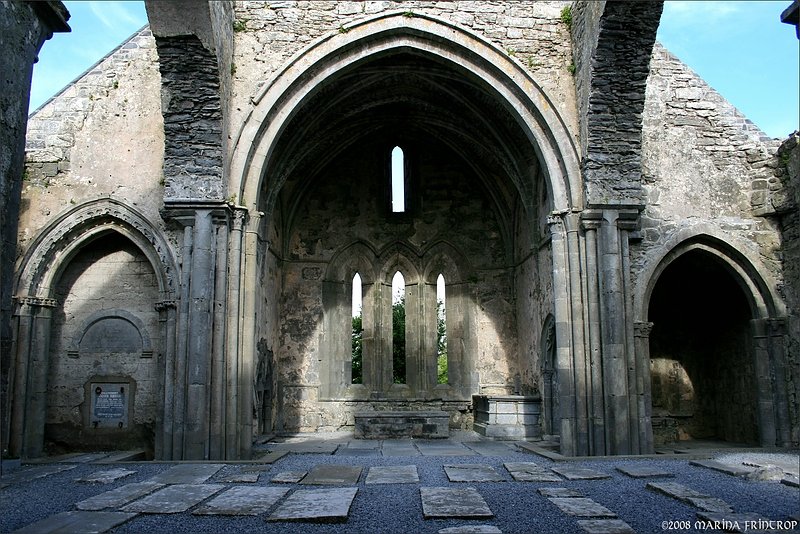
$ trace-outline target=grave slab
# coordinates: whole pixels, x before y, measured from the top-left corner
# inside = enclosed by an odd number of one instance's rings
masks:
[[[305,477],[307,473],[306,471],[287,471],[285,472],[281,472],[275,475],[271,480],[271,482],[276,483],[285,483],[289,484],[293,483],[297,483]]]
[[[442,529],[438,531],[438,534],[502,534],[502,531],[498,528],[492,525],[465,525],[463,526],[451,527]]]
[[[20,469],[8,475],[3,476],[0,482],[7,484],[12,484],[29,481],[35,479],[41,478],[76,468],[76,465],[54,464],[42,465]]]
[[[328,488],[324,489],[298,490],[288,497],[268,519],[270,521],[300,521],[323,522],[343,522],[347,519],[352,502],[357,493],[358,488]]]
[[[198,515],[258,515],[266,512],[289,491],[288,489],[271,487],[235,486],[218,495],[191,513]]]
[[[734,476],[742,476],[746,475],[754,470],[753,468],[739,467],[712,460],[695,460],[689,462],[690,465],[702,467],[710,469]]]
[[[600,517],[617,518],[616,514],[593,500],[585,497],[572,497],[568,498],[558,497],[552,497],[548,499],[561,509],[566,514],[579,517]]]
[[[381,456],[381,451],[377,449],[365,449],[353,448],[341,447],[336,451],[336,456],[355,457],[376,457]]]
[[[419,456],[421,453],[410,440],[384,440],[381,450],[384,457],[398,457]]]
[[[419,483],[419,477],[417,469],[415,465],[409,465],[407,466],[378,466],[369,468],[365,483],[368,484],[394,484]]]
[[[560,482],[563,480],[557,475],[552,473],[535,463],[531,462],[508,462],[503,465],[516,481],[527,482]]]
[[[635,534],[635,531],[624,521],[617,519],[596,519],[594,520],[578,520],[577,523],[583,530],[591,534]]]
[[[135,471],[128,470],[123,468],[117,468],[109,470],[96,472],[75,480],[78,482],[107,484],[130,475],[135,474]]]
[[[569,466],[561,466],[557,467],[551,468],[552,471],[562,476],[568,480],[593,480],[610,478],[612,476],[592,469]]]
[[[257,461],[266,464],[271,464],[283,457],[287,455],[290,452],[286,450],[279,450],[275,451],[270,451],[253,459]]]
[[[122,508],[123,511],[153,514],[167,514],[184,512],[226,487],[220,484],[175,484],[168,486]]]
[[[503,481],[506,479],[491,466],[482,464],[463,464],[461,465],[445,465],[444,468],[450,482],[496,482]]]
[[[463,445],[477,453],[483,456],[508,456],[516,450],[504,442],[498,442],[490,441],[488,442],[480,441],[474,442],[464,442]]]
[[[259,472],[250,472],[246,473],[236,473],[225,476],[220,479],[220,482],[225,483],[254,483],[258,482],[260,474]]]
[[[17,530],[14,534],[89,534],[106,532],[138,515],[134,513],[109,512],[72,511],[57,514]]]
[[[422,455],[427,456],[473,456],[477,454],[469,449],[458,443],[445,441],[446,442],[416,441],[417,448]]]
[[[181,464],[175,466],[164,472],[149,479],[150,481],[165,484],[202,484],[224,467],[224,464]]]
[[[647,488],[661,493],[696,507],[703,511],[707,512],[728,513],[732,512],[730,505],[720,499],[707,495],[677,483],[664,482],[662,483],[648,483]]]
[[[661,469],[642,465],[634,465],[632,466],[622,466],[615,468],[620,472],[632,478],[644,478],[667,477],[674,477],[674,474]]]
[[[125,485],[76,503],[76,507],[80,510],[91,511],[96,511],[111,508],[118,508],[165,486],[162,484],[151,482],[139,482]]]
[[[785,475],[780,482],[785,485],[796,488],[800,487],[800,479],[792,475]]]
[[[579,498],[584,496],[580,491],[568,488],[554,487],[549,488],[539,488],[538,491],[542,496],[547,497],[572,498]]]
[[[454,489],[439,487],[422,487],[420,490],[424,519],[447,518],[480,518],[493,517],[493,513],[479,493],[473,488]]]
[[[352,485],[357,484],[363,468],[358,466],[322,465],[318,465],[313,467],[306,476],[302,479],[301,483],[311,485]]]

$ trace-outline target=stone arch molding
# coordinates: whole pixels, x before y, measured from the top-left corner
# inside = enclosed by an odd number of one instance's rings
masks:
[[[319,39],[291,59],[253,100],[254,105],[236,138],[231,159],[229,192],[237,194],[243,205],[254,211],[259,209],[261,186],[276,145],[292,118],[324,83],[338,72],[372,58],[402,50],[431,56],[480,81],[513,115],[537,152],[552,197],[555,211],[580,210],[583,205],[579,160],[575,144],[563,118],[557,113],[554,103],[525,70],[498,47],[474,33],[454,24],[422,14],[409,17],[397,11],[346,24],[339,32],[333,32]]]
[[[153,349],[150,337],[146,327],[139,317],[123,309],[108,309],[98,311],[89,316],[76,331],[70,342],[67,352],[68,356],[75,358],[79,356],[83,340],[91,328],[101,322],[108,319],[120,319],[130,324],[138,334],[140,338],[142,357],[152,357]]]
[[[781,318],[785,316],[785,306],[775,291],[776,285],[755,254],[750,251],[746,243],[721,231],[709,224],[701,224],[696,226],[679,231],[664,245],[661,253],[651,258],[645,265],[634,289],[634,310],[636,321],[647,322],[650,297],[663,271],[675,260],[684,254],[693,250],[702,250],[714,256],[728,268],[740,284],[751,308],[753,319]]]
[[[162,300],[172,300],[176,292],[178,272],[172,250],[163,236],[143,215],[120,200],[109,198],[102,198],[87,202],[71,209],[59,216],[39,234],[26,253],[16,283],[16,293],[17,297],[50,297],[55,283],[72,258],[90,241],[109,232],[117,232],[132,241],[148,259],[157,277]]]

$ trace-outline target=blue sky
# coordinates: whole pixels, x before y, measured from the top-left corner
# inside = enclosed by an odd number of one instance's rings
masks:
[[[780,23],[780,13],[790,4],[790,0],[749,2],[731,1],[667,1],[658,34],[659,41],[697,73],[771,137],[783,138],[798,128],[800,120],[798,79],[800,80],[798,53],[800,49],[793,26]],[[34,71],[30,109],[34,110],[136,31],[147,22],[143,2],[71,2],[65,4],[72,15],[69,23],[73,30],[71,34],[57,34],[44,45]]]

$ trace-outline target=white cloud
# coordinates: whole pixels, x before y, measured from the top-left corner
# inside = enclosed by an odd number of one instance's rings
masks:
[[[130,12],[125,2],[105,1],[107,2],[91,2],[89,6],[93,15],[108,29],[119,29],[120,25],[138,28],[140,24],[138,19]]]

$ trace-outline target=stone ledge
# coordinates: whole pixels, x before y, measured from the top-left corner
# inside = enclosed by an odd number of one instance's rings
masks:
[[[405,437],[428,438],[449,438],[449,413],[442,411],[431,410],[433,411],[372,411],[358,412],[354,414],[355,424],[354,435],[356,439],[381,439]]]

